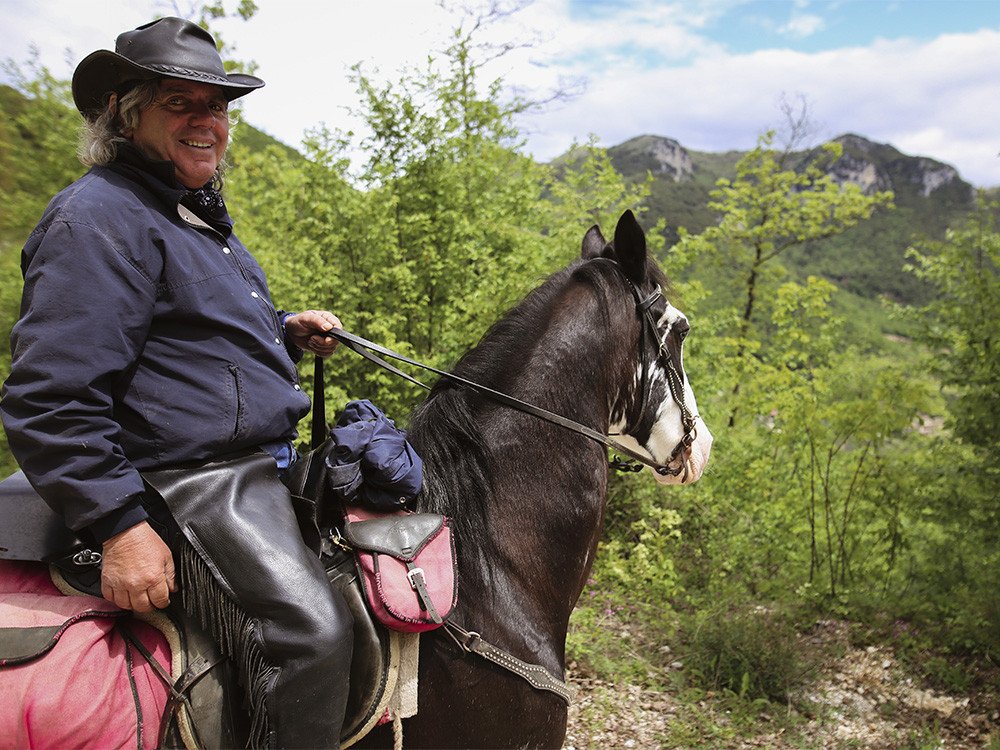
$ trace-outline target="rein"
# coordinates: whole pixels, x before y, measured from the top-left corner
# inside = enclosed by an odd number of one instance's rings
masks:
[[[676,475],[683,471],[687,472],[686,461],[683,467],[670,468],[668,464],[659,464],[648,457],[589,427],[486,386],[410,358],[341,329],[332,329],[321,334],[335,338],[356,353],[408,381],[428,390],[430,387],[382,359],[380,355],[422,368],[465,386],[500,403],[582,435],[647,466],[663,475]],[[674,398],[681,408],[684,421],[685,435],[670,457],[671,462],[694,441],[694,421],[683,402],[683,384],[668,357],[666,357],[668,380]],[[637,471],[640,467],[633,468],[633,464],[616,460],[611,463],[614,468],[627,471]],[[643,408],[645,405],[647,364],[644,347],[640,346],[643,353]],[[647,301],[651,305],[660,294],[659,287]],[[651,320],[647,305],[645,309],[645,319]],[[674,379],[681,385],[675,392]],[[661,345],[659,357],[663,357],[664,350]],[[644,321],[644,337],[648,324]]]

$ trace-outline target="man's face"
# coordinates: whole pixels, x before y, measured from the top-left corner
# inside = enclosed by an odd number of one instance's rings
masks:
[[[220,87],[191,81],[167,78],[160,81],[158,95],[152,105],[140,113],[138,126],[130,133],[125,133],[149,158],[172,161],[179,182],[187,188],[199,188],[210,180],[225,152],[229,135],[228,102]]]

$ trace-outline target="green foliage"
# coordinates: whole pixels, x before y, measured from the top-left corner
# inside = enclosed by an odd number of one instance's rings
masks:
[[[634,602],[662,606],[663,602],[673,600],[680,592],[679,578],[673,563],[680,550],[682,518],[678,511],[664,504],[660,487],[651,483],[648,476],[614,475],[610,483],[608,510],[605,523],[608,530],[595,563],[594,576],[609,590],[628,589]]]
[[[592,148],[563,176],[581,189],[572,191],[518,151],[512,117],[526,102],[504,103],[499,82],[480,88],[474,25],[471,31],[457,30],[449,48],[420,70],[404,72],[396,82],[378,84],[358,66],[353,73],[358,92],[357,113],[366,124],[364,138],[317,128],[306,137],[306,160],[291,159],[278,150],[236,152],[239,166],[229,183],[230,203],[244,242],[254,250],[269,276],[273,299],[285,309],[328,308],[339,316],[348,330],[439,368],[447,368],[484,333],[491,323],[545,276],[577,255],[586,220],[614,221],[622,208],[642,201],[643,187],[626,188],[601,149]],[[331,404],[367,396],[402,422],[423,392],[346,351],[331,358],[327,371]],[[363,165],[351,164],[348,157],[356,144],[365,157]]]
[[[938,291],[936,298],[922,309],[922,338],[938,355],[931,362],[944,384],[958,388],[957,397],[950,406],[956,436],[979,447],[988,455],[1000,456],[1000,358],[1000,334],[996,328],[1000,316],[1000,236],[995,227],[994,213],[998,206],[981,198],[977,210],[970,216],[967,228],[949,231],[943,242],[920,242],[908,252],[914,263],[911,267],[915,275],[930,282]]]
[[[719,608],[706,604],[706,609],[681,619],[682,657],[686,684],[705,690],[724,691],[746,701],[760,700],[788,702],[793,689],[802,684],[811,668],[799,643],[794,629],[779,617],[762,607]]]
[[[796,280],[803,281],[810,273],[834,281],[851,300],[851,305],[884,297],[911,304],[925,304],[931,297],[931,286],[903,270],[905,251],[916,236],[940,240],[948,228],[957,224],[971,208],[972,188],[958,177],[933,187],[924,181],[928,170],[947,175],[947,165],[936,165],[924,157],[908,156],[889,146],[869,143],[853,135],[836,139],[845,148],[841,157],[832,167],[850,173],[861,163],[878,177],[876,184],[891,185],[894,191],[893,210],[874,210],[871,218],[835,235],[793,246],[784,252],[782,262]],[[691,171],[677,175],[661,162],[665,139],[653,136],[640,136],[608,149],[614,164],[628,182],[652,179],[646,204],[648,216],[665,219],[664,235],[669,245],[677,242],[683,231],[694,235],[717,223],[719,214],[708,207],[717,179],[735,180],[737,162],[746,155],[741,152],[708,153],[685,149]],[[785,163],[797,169],[822,155],[822,149],[810,152],[788,152]],[[874,322],[879,328],[888,322],[884,315]]]
[[[20,268],[20,251],[13,244],[0,240],[0,335],[4,342],[9,341],[10,332],[19,315],[21,291],[23,286]],[[17,465],[10,453],[5,432],[0,431],[0,478],[5,477],[17,470]],[[0,374],[5,378],[10,369],[11,355],[9,346],[0,346]]]
[[[84,170],[74,157],[80,116],[72,106],[69,82],[56,80],[46,68],[38,63],[37,53],[22,67],[9,60],[4,63],[4,69],[16,88],[0,87],[0,109],[5,115],[0,121],[0,194],[4,202],[0,215],[0,237],[22,244],[52,196],[82,174]]]
[[[574,669],[617,683],[647,685],[662,685],[668,652],[660,651],[658,640],[663,637],[662,619],[659,624],[642,613],[624,592],[603,588],[592,578],[584,592],[579,605],[573,612],[566,644],[567,659],[575,665]]]
[[[713,287],[722,291],[723,304],[736,304],[735,329],[728,331],[733,349],[729,359],[734,394],[757,373],[756,365],[749,360],[761,351],[761,316],[767,314],[764,302],[774,294],[775,286],[785,279],[787,273],[775,260],[792,247],[841,233],[869,216],[876,207],[891,204],[891,194],[879,193],[869,198],[855,185],[839,185],[821,167],[823,159],[795,168],[786,164],[790,152],[779,153],[771,147],[775,135],[771,132],[761,136],[757,147],[737,162],[735,179],[719,179],[709,207],[721,213],[720,221],[697,235],[684,233],[672,250],[673,264],[682,267],[693,263],[713,275]],[[827,162],[833,162],[841,155],[841,145],[831,142],[824,147]],[[730,423],[735,422],[735,405],[730,414]]]

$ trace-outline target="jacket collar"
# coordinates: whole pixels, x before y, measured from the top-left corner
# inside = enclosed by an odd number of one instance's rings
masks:
[[[213,192],[210,182],[198,190],[190,190],[180,185],[176,178],[174,165],[171,161],[151,159],[140,149],[130,142],[119,144],[115,160],[107,165],[108,169],[141,185],[154,194],[168,206],[174,208],[179,204],[184,205],[215,230],[227,237],[232,234],[233,224],[225,205],[220,196],[217,201],[205,201],[200,197],[209,191]]]

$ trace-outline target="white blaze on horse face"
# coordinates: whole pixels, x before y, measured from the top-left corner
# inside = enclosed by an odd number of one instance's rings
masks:
[[[661,366],[653,366],[647,376],[651,382],[645,385],[641,382],[643,374],[641,365],[636,369],[635,386],[640,394],[643,387],[651,388],[660,383],[664,384],[665,398],[657,407],[656,419],[651,429],[648,442],[642,446],[632,435],[622,434],[626,426],[624,417],[611,427],[610,433],[617,434],[620,442],[627,447],[649,455],[656,463],[665,464],[684,435],[681,406],[676,403],[666,382],[666,374]],[[683,366],[683,348],[680,349],[679,360],[680,370],[683,374],[684,402],[690,414],[695,415],[695,440],[683,459],[687,465],[687,471],[682,471],[676,476],[653,474],[659,482],[666,484],[692,483],[701,476],[709,457],[713,438],[703,420],[698,415],[697,403]],[[661,343],[665,342],[676,324],[688,319],[678,310],[669,304],[657,323],[657,328],[664,331]],[[682,459],[678,458],[673,464],[679,464]]]

